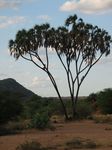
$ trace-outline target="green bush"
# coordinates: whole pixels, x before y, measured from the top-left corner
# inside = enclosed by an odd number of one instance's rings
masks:
[[[107,114],[112,114],[112,89],[106,89],[102,91],[97,94],[97,104],[102,113]]]
[[[87,101],[91,102],[92,103],[96,102],[97,98],[97,94],[93,93],[92,93],[87,97]]]
[[[91,116],[93,110],[92,109],[92,105],[88,102],[85,100],[80,100],[77,105],[76,116],[78,119],[86,119]]]
[[[23,116],[26,118],[31,118],[35,115],[34,114],[38,113],[42,113],[46,112],[45,113],[47,112],[49,116],[53,116],[52,115],[61,111],[61,106],[58,100],[51,99],[47,98],[41,98],[37,96],[36,96],[31,99],[31,100],[24,103],[24,111]]]
[[[50,119],[47,113],[36,113],[31,120],[31,124],[30,122],[31,127],[41,129],[47,128],[49,125],[49,121]]]

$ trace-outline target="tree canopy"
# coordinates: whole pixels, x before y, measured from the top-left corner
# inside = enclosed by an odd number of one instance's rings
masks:
[[[47,73],[47,74],[53,85],[62,104],[62,105],[66,118],[68,118],[68,115],[66,109],[56,82],[49,68],[50,61],[49,60],[49,49],[52,49],[56,54],[65,70],[67,77],[68,84],[71,100],[73,113],[72,116],[75,117],[76,110],[76,106],[78,98],[80,87],[82,83],[86,77],[92,67],[100,60],[102,56],[108,56],[110,53],[112,39],[111,37],[106,30],[102,29],[97,26],[93,26],[92,24],[85,23],[82,19],[77,17],[77,15],[74,15],[69,17],[65,20],[65,24],[64,26],[60,26],[57,28],[52,27],[48,24],[36,25],[32,28],[28,30],[23,29],[23,30],[18,31],[16,35],[15,40],[10,40],[9,43],[10,52],[17,60],[20,56],[21,57],[33,63],[38,67]],[[42,48],[46,49],[45,50],[45,60],[43,60],[39,52]],[[72,66],[70,65],[73,64]]]

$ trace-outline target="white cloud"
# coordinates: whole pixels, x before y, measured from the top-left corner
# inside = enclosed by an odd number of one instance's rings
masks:
[[[60,8],[61,11],[72,11],[76,9],[77,7],[77,5],[75,1],[68,1],[64,3]]]
[[[38,87],[38,89],[42,89],[50,87],[51,85],[50,81],[48,77],[39,77],[35,76],[32,80],[32,82],[29,87],[30,88],[34,90],[36,90]]]
[[[48,76],[46,77],[39,77],[35,76],[32,80],[31,87],[30,85],[31,88],[40,87],[46,87],[52,84],[51,83],[51,82]],[[58,77],[54,77],[54,78],[56,81],[60,79]]]
[[[38,18],[36,19],[40,19],[46,21],[52,20],[51,19],[51,17],[47,15],[40,15],[36,17]]]
[[[22,23],[26,21],[25,18],[26,17],[20,16],[16,16],[10,17],[4,16],[0,16],[0,29],[7,28],[9,26],[17,24]]]
[[[0,0],[0,9],[10,8],[11,9],[18,9],[21,4],[23,4],[23,2],[27,3],[25,2],[30,3],[31,3],[35,1],[36,0]]]
[[[7,0],[0,0],[0,8],[10,8],[17,9],[18,7],[21,3],[21,1],[19,0],[11,0],[13,1]]]
[[[78,10],[84,13],[92,14],[93,13],[102,13],[110,11],[112,11],[112,0],[68,0],[70,1],[66,1],[60,8],[61,11],[71,11]]]
[[[43,84],[43,82],[49,81],[49,80],[48,76],[47,78],[37,77],[37,76],[33,78],[32,81],[32,86],[38,86],[39,84],[39,86]]]
[[[109,57],[105,58],[107,57],[104,57],[97,63],[103,65],[109,63],[107,64],[111,64],[112,62],[112,57],[110,55]]]
[[[3,73],[0,73],[0,80],[7,77],[7,74]]]

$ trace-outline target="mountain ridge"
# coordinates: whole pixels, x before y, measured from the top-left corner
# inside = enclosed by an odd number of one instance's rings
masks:
[[[26,88],[14,79],[12,78],[8,78],[6,79],[0,80],[0,93],[5,92],[10,92],[16,94],[18,94],[21,98],[23,100],[28,100],[35,95],[37,95],[30,90]]]

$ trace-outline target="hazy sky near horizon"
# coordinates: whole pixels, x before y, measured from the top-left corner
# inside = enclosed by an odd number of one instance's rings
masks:
[[[48,22],[53,26],[55,27],[63,25],[66,18],[71,15],[76,14],[79,18],[83,18],[85,22],[93,24],[105,29],[112,35],[112,0],[0,0],[0,80],[7,78],[13,78],[21,84],[39,95],[44,96],[57,96],[55,91],[46,74],[38,69],[37,67],[21,58],[17,61],[11,56],[8,50],[8,43],[10,39],[14,39],[15,35],[16,35],[17,31],[23,29],[23,28],[28,29],[32,27],[36,24],[40,24]],[[103,58],[90,72],[84,82],[81,88],[80,95],[89,95],[90,93],[99,91],[106,88],[112,88],[112,53],[107,58]],[[68,96],[69,94],[66,84],[66,79],[65,81],[66,76],[64,73],[64,71],[57,62],[57,59],[53,53],[51,53],[51,70],[55,77],[63,96]]]

